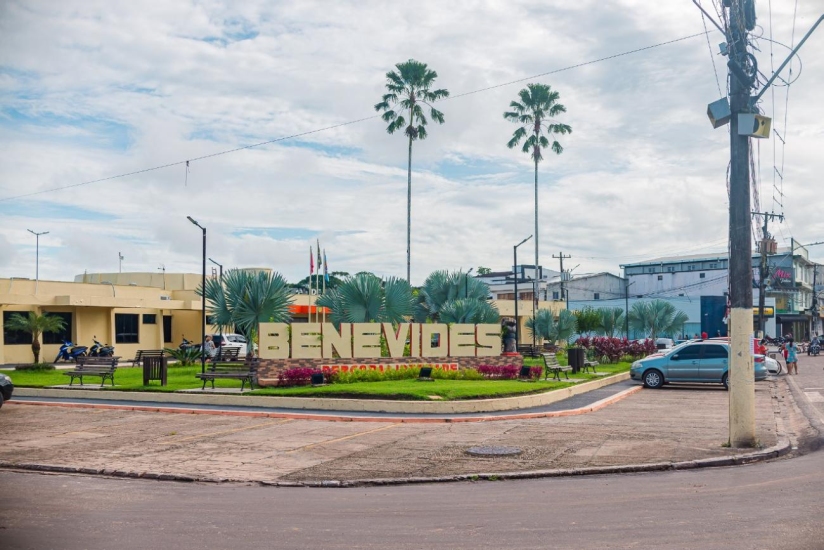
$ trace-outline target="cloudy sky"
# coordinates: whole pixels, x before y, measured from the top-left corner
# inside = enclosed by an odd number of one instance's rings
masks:
[[[573,127],[562,155],[548,154],[540,167],[540,254],[543,265],[558,268],[551,255],[564,250],[577,272],[618,271],[618,264],[674,254],[724,251],[727,245],[728,130],[710,128],[705,105],[720,97],[711,59],[725,88],[725,59],[717,54],[721,33],[699,36],[638,53],[535,78],[529,77],[705,31],[700,14],[691,1],[590,0],[453,2],[150,0],[138,2],[5,0],[0,3],[0,276],[35,276],[35,238],[25,230],[50,231],[41,240],[41,278],[66,280],[81,272],[116,271],[121,251],[124,271],[199,271],[202,235],[185,218],[189,214],[209,228],[208,255],[227,266],[268,266],[295,282],[307,274],[309,246],[320,240],[331,270],[405,276],[407,145],[402,135],[388,135],[373,108],[383,94],[386,70],[411,57],[438,71],[437,85],[457,96],[440,104],[446,124],[430,127],[428,140],[415,143],[413,155],[412,280],[419,284],[433,269],[510,268],[512,246],[533,232],[533,172],[529,156],[505,146],[515,127],[501,116],[526,82],[543,82],[558,90],[568,112],[559,119]],[[775,230],[779,243],[823,241],[824,105],[820,100],[824,73],[824,30],[819,29],[801,52],[803,70],[793,63],[793,85],[768,92],[760,105],[786,140],[785,148],[774,138],[755,144],[761,206],[788,216]],[[821,13],[821,3],[807,0],[787,0],[758,3],[760,34],[782,44],[797,43]],[[186,175],[185,160],[363,119],[367,120],[228,154],[192,161]],[[774,164],[783,169],[783,207],[774,201]],[[770,43],[762,38],[758,55],[762,72],[770,74]],[[85,185],[76,184],[169,164],[173,166]],[[789,50],[775,43],[772,54],[776,68]],[[824,245],[809,249],[813,258],[824,262]],[[529,244],[521,249],[525,263],[532,262]]]

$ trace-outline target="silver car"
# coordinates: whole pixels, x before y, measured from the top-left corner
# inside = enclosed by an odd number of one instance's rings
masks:
[[[689,341],[668,350],[663,350],[633,363],[630,371],[631,379],[642,381],[647,388],[659,388],[671,382],[708,383],[721,383],[729,390],[728,368],[729,344],[718,341]],[[754,355],[754,375],[756,381],[766,380],[768,373],[763,355]]]

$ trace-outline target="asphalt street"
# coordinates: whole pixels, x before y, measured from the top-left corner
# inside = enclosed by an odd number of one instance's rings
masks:
[[[824,531],[821,513],[824,502],[824,452],[815,452],[798,458],[737,467],[661,473],[515,481],[416,485],[346,489],[275,488],[244,485],[193,484],[0,471],[0,546],[7,549],[98,549],[347,548],[440,548],[709,549],[821,549]]]

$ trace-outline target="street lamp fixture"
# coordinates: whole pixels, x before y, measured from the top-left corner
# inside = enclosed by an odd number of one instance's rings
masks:
[[[465,298],[468,298],[468,279],[470,275],[474,268],[470,267],[466,273],[465,276]]]
[[[219,267],[219,280],[222,286],[223,274],[223,265],[217,262],[211,258],[208,258],[209,261]]]
[[[26,229],[31,233],[36,236],[36,282],[40,281],[39,280],[39,238],[41,235],[45,235],[49,233],[48,231],[44,232],[35,232],[30,229]]]
[[[202,238],[203,240],[202,249],[202,320],[201,361],[202,373],[205,373],[205,358],[206,324],[206,298],[205,294],[206,286],[206,229],[190,216],[186,218],[193,224],[202,230]]]
[[[517,268],[518,264],[517,259],[517,248],[522,245],[534,236],[530,235],[519,243],[513,247],[514,257],[513,273],[514,275],[514,308],[516,328],[516,347],[520,339],[520,325],[518,315],[518,277]]]

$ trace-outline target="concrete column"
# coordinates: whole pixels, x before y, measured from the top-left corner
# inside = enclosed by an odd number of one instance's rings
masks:
[[[752,308],[732,308],[730,312],[730,350],[728,375],[730,388],[729,399],[730,445],[734,447],[753,447],[756,443],[755,425],[754,362],[752,348],[752,338],[753,316]]]

